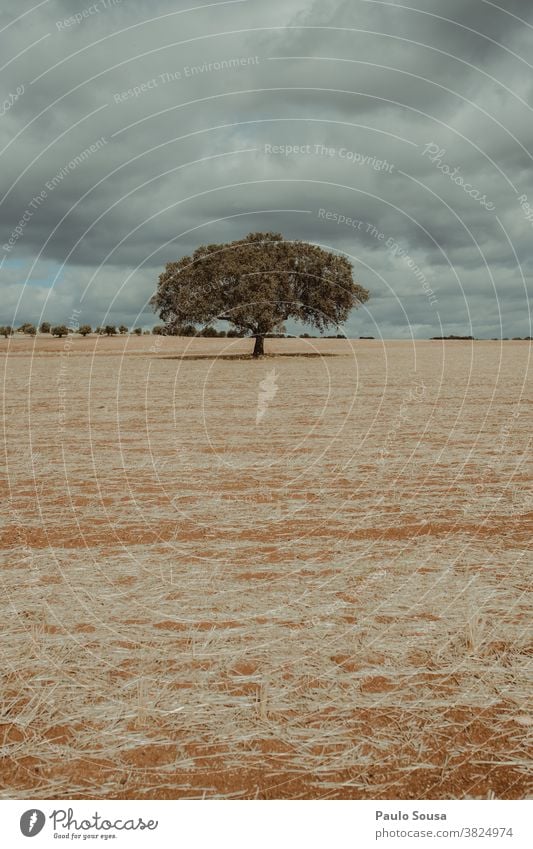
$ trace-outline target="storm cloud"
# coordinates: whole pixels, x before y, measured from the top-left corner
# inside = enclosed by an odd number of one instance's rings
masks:
[[[150,326],[156,320],[147,305],[164,263],[191,252],[200,244],[237,239],[252,231],[276,231],[348,254],[357,280],[371,291],[371,301],[346,322],[347,333],[402,338],[458,333],[486,336],[531,335],[528,289],[533,263],[533,67],[530,62],[533,37],[533,8],[529,0],[510,0],[501,6],[488,0],[413,0],[413,5],[373,0],[285,0],[200,3],[105,0],[85,4],[47,0],[38,4],[6,0],[1,11],[2,90],[0,110],[2,323],[65,321],[75,309],[84,323],[120,322]]]

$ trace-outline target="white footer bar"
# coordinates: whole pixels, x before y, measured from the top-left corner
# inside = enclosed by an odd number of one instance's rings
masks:
[[[533,814],[531,801],[479,801],[475,800],[407,802],[401,801],[230,801],[224,800],[188,801],[127,801],[93,800],[73,801],[5,800],[0,802],[2,845],[6,847],[44,847],[68,845],[127,847],[170,847],[232,849],[332,849],[365,849],[369,847],[407,847],[411,849],[446,847],[529,847],[533,846]]]

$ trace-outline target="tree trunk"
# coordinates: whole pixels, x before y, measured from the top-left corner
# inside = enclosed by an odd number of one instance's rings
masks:
[[[258,358],[264,355],[264,335],[255,335],[255,343],[253,353],[253,357]]]

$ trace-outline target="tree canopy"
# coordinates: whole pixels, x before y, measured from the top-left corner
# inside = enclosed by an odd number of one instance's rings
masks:
[[[68,335],[68,327],[65,325],[59,325],[52,327],[51,331],[52,335],[61,338]]]
[[[238,332],[255,337],[254,356],[263,354],[263,340],[266,335],[282,329],[285,320],[294,319],[315,327],[321,331],[331,324],[336,325],[346,320],[351,310],[367,301],[370,293],[352,279],[352,265],[347,258],[302,241],[287,241],[280,233],[251,233],[243,239],[224,244],[211,244],[198,247],[192,255],[167,264],[159,279],[158,288],[150,303],[165,323],[166,333],[179,333],[182,326],[187,323],[207,325],[214,321],[228,321]]]

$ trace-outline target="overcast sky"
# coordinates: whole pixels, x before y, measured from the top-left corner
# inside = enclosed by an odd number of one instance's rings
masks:
[[[242,0],[215,3],[99,0],[95,2],[3,0],[0,15],[2,86],[0,114],[1,188],[0,323],[67,321],[76,309],[81,324],[121,323],[150,326],[158,321],[147,306],[164,263],[189,253],[199,244],[233,240],[253,231],[277,231],[349,255],[356,279],[371,291],[371,300],[346,323],[349,335],[425,338],[445,332],[487,337],[531,335],[528,299],[533,261],[533,3],[529,0],[406,0],[405,4],[369,0]]]

